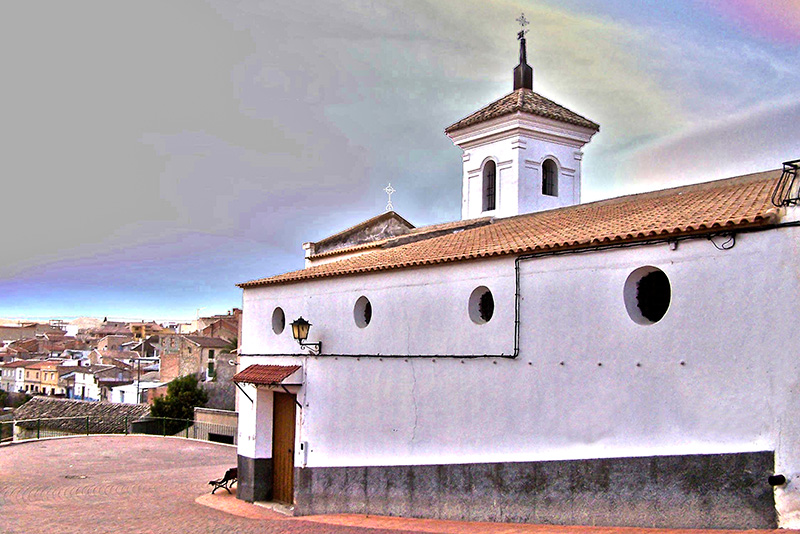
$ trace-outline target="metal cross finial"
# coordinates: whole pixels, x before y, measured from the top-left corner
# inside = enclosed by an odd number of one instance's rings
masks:
[[[388,197],[388,201],[386,206],[385,211],[393,211],[393,205],[391,200],[391,196],[396,190],[392,187],[390,183],[382,190],[387,193]]]
[[[529,31],[525,29],[525,26],[529,24],[529,21],[525,18],[524,13],[521,13],[520,17],[516,18],[515,20],[519,23],[521,27],[521,31],[517,33],[519,39],[523,39],[525,34]]]

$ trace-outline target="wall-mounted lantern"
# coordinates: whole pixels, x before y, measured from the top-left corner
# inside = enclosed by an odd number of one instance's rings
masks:
[[[768,477],[768,483],[772,486],[781,486],[786,485],[787,481],[786,477],[782,474],[774,474],[769,476]]]
[[[320,354],[322,342],[321,341],[314,343],[306,343],[305,340],[308,336],[309,331],[311,324],[301,316],[291,323],[293,337],[297,340],[301,347],[306,349],[313,354]]]

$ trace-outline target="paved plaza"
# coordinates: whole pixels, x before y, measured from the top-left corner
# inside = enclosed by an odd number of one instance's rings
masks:
[[[336,515],[289,518],[262,507],[241,501],[223,491],[211,496],[208,480],[220,477],[226,469],[236,465],[236,451],[233,447],[185,439],[138,436],[95,436],[45,440],[0,447],[0,533],[186,533],[352,533],[371,534],[409,532],[460,534],[698,534],[715,531],[585,527],[563,527],[509,524],[495,524],[348,515]]]

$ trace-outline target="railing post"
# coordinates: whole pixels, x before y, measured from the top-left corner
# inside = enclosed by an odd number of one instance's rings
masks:
[[[189,434],[189,426],[187,426],[185,432],[185,438],[187,438],[188,440]]]
[[[165,437],[166,435],[166,422],[165,424],[166,418],[162,418],[162,437]]]
[[[128,416],[125,416],[124,419],[124,434],[127,435],[128,435]]]
[[[86,416],[85,421],[86,434],[88,437],[89,433],[89,416]]]
[[[40,439],[40,419],[37,419],[37,428],[36,426],[37,434],[37,440]]]

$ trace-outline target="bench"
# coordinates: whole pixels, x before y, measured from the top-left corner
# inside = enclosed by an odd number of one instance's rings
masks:
[[[214,494],[217,489],[224,488],[229,494],[231,493],[230,488],[233,484],[237,482],[238,474],[238,468],[231,468],[226,471],[224,475],[221,479],[209,481],[209,484],[213,486],[212,494]]]

